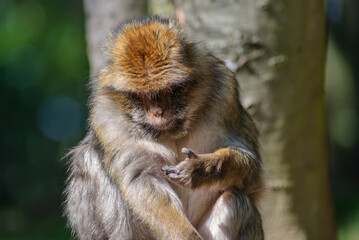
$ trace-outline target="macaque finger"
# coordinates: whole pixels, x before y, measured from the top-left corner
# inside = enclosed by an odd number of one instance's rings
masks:
[[[175,166],[169,166],[165,165],[167,166],[162,167],[162,169],[161,169],[166,175],[173,174],[173,173],[177,174],[179,173],[179,169]]]
[[[171,180],[176,180],[181,178],[181,175],[180,175],[176,173],[172,173],[168,174],[168,176],[170,179]]]
[[[182,148],[182,153],[187,155],[188,157],[188,159],[197,158],[198,158],[197,154],[196,154],[190,149],[186,148]],[[187,161],[187,158],[186,159]]]

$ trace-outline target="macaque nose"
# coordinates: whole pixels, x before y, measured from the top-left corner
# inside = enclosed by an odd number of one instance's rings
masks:
[[[155,106],[157,107],[152,107],[150,110],[152,114],[156,117],[158,117],[162,116],[163,112],[163,109],[161,107]]]

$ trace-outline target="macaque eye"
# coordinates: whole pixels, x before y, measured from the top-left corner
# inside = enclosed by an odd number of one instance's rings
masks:
[[[174,94],[178,92],[183,89],[184,89],[184,85],[175,85],[177,86],[173,86],[171,89],[172,94]]]
[[[186,80],[179,84],[172,87],[171,89],[172,95],[181,95],[185,92],[189,92],[194,87],[195,83],[195,81],[191,79],[186,79]]]
[[[120,94],[122,94],[125,98],[133,100],[138,100],[139,98],[138,94],[137,93],[129,92],[120,92]]]

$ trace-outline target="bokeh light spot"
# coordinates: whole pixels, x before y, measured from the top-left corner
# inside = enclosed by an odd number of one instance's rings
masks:
[[[327,0],[326,3],[326,10],[329,20],[333,23],[340,23],[342,16],[343,9],[342,0]]]
[[[331,134],[335,142],[339,145],[345,148],[349,148],[354,146],[356,143],[358,139],[359,127],[359,117],[357,112],[351,109],[345,109],[338,112],[338,113],[333,119],[331,123],[330,130],[332,134]]]
[[[74,100],[69,97],[65,96],[55,96],[45,100],[39,110],[38,115],[38,123],[39,127],[45,136],[51,139],[56,141],[60,141],[68,139],[75,135],[79,129],[82,116],[80,105]]]

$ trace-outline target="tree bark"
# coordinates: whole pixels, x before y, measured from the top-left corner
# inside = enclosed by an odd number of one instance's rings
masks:
[[[99,0],[84,0],[84,4],[86,17],[86,26],[88,49],[88,54],[90,63],[91,75],[94,76],[98,70],[104,63],[104,58],[102,48],[107,36],[112,29],[125,20],[137,17],[141,17],[146,15],[148,10],[148,4],[147,0],[107,0],[103,1]]]
[[[324,3],[320,0],[198,0],[194,1],[182,0],[170,0],[170,4],[175,4],[174,13],[186,26],[189,34],[193,39],[201,41],[217,56],[226,61],[227,65],[235,72],[241,86],[242,102],[255,119],[261,134],[262,154],[267,174],[267,182],[268,190],[263,201],[262,213],[264,221],[266,239],[286,240],[319,239],[331,240],[336,238],[329,181],[324,109],[324,81],[325,35]],[[110,29],[124,19],[145,15],[147,11],[147,1],[115,0],[84,0],[87,19],[87,27],[88,49],[92,76],[103,63],[100,47]],[[158,2],[163,5],[163,0],[151,0],[153,6],[158,6],[152,2]],[[159,12],[153,8],[154,13]]]
[[[278,0],[200,0],[194,1],[176,0],[176,14],[185,24],[190,35],[202,42],[220,58],[226,61],[227,65],[234,71],[240,83],[243,103],[255,119],[261,134],[262,154],[267,174],[267,182],[268,190],[262,207],[266,239],[300,240],[305,239],[336,239],[332,203],[329,181],[329,173],[327,149],[324,104],[324,89],[325,29],[324,4],[322,0],[298,0],[294,1]]]

